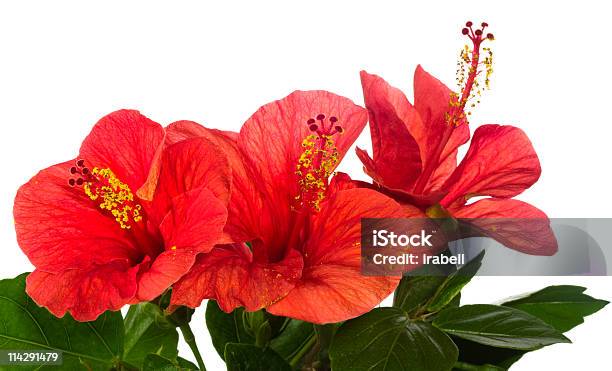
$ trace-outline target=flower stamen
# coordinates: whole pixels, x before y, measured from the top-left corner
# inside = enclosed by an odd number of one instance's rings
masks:
[[[302,146],[305,150],[299,157],[295,173],[298,177],[299,193],[295,198],[298,204],[302,207],[306,207],[316,212],[320,211],[320,203],[325,197],[328,185],[329,178],[339,161],[339,155],[333,137],[336,134],[341,134],[345,130],[338,124],[338,120],[335,116],[331,116],[327,121],[325,114],[318,114],[316,118],[311,118],[306,121],[309,129],[312,133],[305,138],[302,142]],[[315,124],[318,120],[319,124]]]
[[[451,93],[451,98],[449,104],[450,108],[445,118],[448,124],[452,126],[457,126],[467,121],[467,116],[472,115],[472,110],[479,103],[483,88],[489,89],[490,85],[490,78],[493,71],[493,54],[490,48],[486,47],[481,47],[483,42],[494,40],[494,36],[491,32],[485,35],[484,31],[488,26],[487,22],[483,22],[480,29],[473,30],[473,22],[467,22],[466,27],[462,29],[462,34],[468,37],[472,44],[472,48],[466,44],[460,53],[457,65],[457,76],[456,80],[460,93]],[[483,80],[482,76],[482,72],[486,72]],[[468,112],[464,111],[468,106]]]
[[[68,181],[70,186],[82,186],[84,193],[93,201],[99,201],[98,206],[111,214],[122,229],[131,229],[132,225],[143,220],[143,213],[142,206],[136,202],[134,195],[128,185],[120,181],[108,167],[102,169],[95,167],[92,170],[85,166],[84,160],[76,160],[75,165],[69,169],[70,174],[77,177],[70,177]]]

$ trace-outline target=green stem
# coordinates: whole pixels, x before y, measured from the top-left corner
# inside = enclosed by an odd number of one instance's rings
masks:
[[[336,330],[336,324],[327,324],[325,325],[315,325],[315,330],[318,338],[319,348],[318,360],[320,364],[320,369],[326,370],[330,368],[329,349],[331,342]]]
[[[297,354],[294,355],[289,362],[292,369],[295,369],[298,364],[303,357],[308,353],[315,344],[317,340],[317,336],[313,334],[308,340],[299,350]]]
[[[188,323],[185,323],[179,327],[185,341],[189,346],[192,352],[195,357],[199,367],[200,371],[206,371],[206,368],[204,362],[196,344],[195,337]]]

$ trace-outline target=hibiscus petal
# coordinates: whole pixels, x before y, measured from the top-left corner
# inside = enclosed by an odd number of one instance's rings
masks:
[[[109,309],[115,311],[131,302],[136,292],[136,278],[139,267],[131,267],[126,261],[116,261],[103,265],[94,265],[81,269],[71,269],[56,273],[49,273],[38,269],[28,275],[26,282],[26,293],[40,306],[44,306],[57,317],[63,317],[67,311],[78,321],[93,321],[101,314]]]
[[[422,122],[430,125],[432,130],[439,132],[446,121],[445,115],[449,110],[449,105],[452,91],[443,83],[423,69],[419,64],[415,70],[413,82],[414,86],[414,95],[415,107],[421,116]]]
[[[151,120],[134,110],[119,110],[108,115],[99,120],[83,142],[80,151],[80,157],[86,160],[86,165],[101,168],[110,168],[121,181],[129,185],[131,189],[135,192],[145,183],[152,163],[158,149],[163,142],[164,136],[164,130],[159,124]]]
[[[210,253],[199,255],[196,263],[189,273],[173,286],[173,290],[171,302],[175,305],[184,305],[194,308],[200,305],[204,299],[215,299],[222,310],[229,312],[238,307],[243,306],[249,311],[254,311],[266,307],[286,295],[294,286],[301,274],[303,263],[301,256],[297,251],[291,249],[282,261],[275,263],[260,263],[254,260],[249,248],[241,244],[216,246]]]
[[[164,144],[158,150],[154,159],[147,179],[144,185],[138,190],[137,195],[141,198],[149,201],[153,199],[154,193],[158,183],[162,158],[161,155],[166,148],[174,144],[187,139],[202,137],[210,141],[217,146],[226,154],[226,143],[234,142],[237,137],[237,133],[229,132],[206,128],[192,121],[183,120],[172,123],[165,128],[165,137]]]
[[[411,189],[422,169],[421,155],[418,143],[409,131],[411,127],[423,127],[418,113],[400,90],[391,86],[380,77],[361,70],[361,80],[365,102],[369,116],[369,122],[373,151],[373,159],[370,159],[365,151],[358,149],[357,153],[366,168],[366,172],[385,187],[400,189]]]
[[[357,156],[363,165],[363,170],[372,180],[378,184],[383,184],[384,182],[383,178],[378,173],[376,165],[374,161],[367,152],[367,151],[357,147],[355,149]]]
[[[438,189],[457,166],[457,148],[469,140],[469,128],[466,121],[454,128],[450,137],[438,159],[433,157],[448,126],[446,115],[449,110],[451,98],[451,90],[440,81],[428,73],[420,65],[415,69],[414,80],[414,105],[421,118],[420,122],[415,121],[415,123],[422,123],[422,126],[416,125],[409,127],[422,150],[422,157],[425,165],[432,161],[437,161],[436,169],[429,180],[425,192]]]
[[[213,249],[214,245],[222,241],[223,237],[223,230],[227,217],[227,210],[223,202],[216,197],[211,191],[205,188],[199,188],[179,195],[173,198],[170,210],[160,225],[160,231],[163,237],[166,250],[156,257],[150,268],[139,277],[138,298],[144,301],[149,301],[161,294],[170,286],[187,273],[194,263],[198,253],[206,253]]]
[[[358,188],[365,188],[374,190],[392,198],[401,205],[405,212],[403,217],[410,218],[424,218],[427,216],[417,207],[421,204],[415,204],[412,198],[409,198],[410,195],[400,191],[384,188],[376,184],[351,179],[348,174],[342,172],[338,172],[333,176],[328,188],[331,195],[339,191],[344,190]],[[437,203],[437,201],[433,202],[429,199],[426,205],[430,205],[433,203]]]
[[[238,137],[238,133],[230,131],[224,131],[216,129],[209,129],[195,122],[186,120],[180,120],[172,123],[166,127],[166,145],[170,145],[186,139],[197,137],[203,137],[222,147],[229,140],[235,142]]]
[[[266,207],[276,208],[274,204],[270,206],[264,201],[264,197],[252,179],[256,178],[245,165],[245,160],[238,147],[236,140],[238,135],[237,133],[206,128],[196,123],[189,121],[178,121],[166,127],[166,143],[170,144],[194,137],[203,137],[209,140],[221,149],[227,159],[232,175],[232,186],[228,219],[225,230],[228,235],[236,242],[250,241],[259,238],[269,239],[265,226],[273,223],[266,220],[271,213],[261,211]]]
[[[444,207],[459,205],[465,203],[468,198],[477,195],[485,195],[503,198],[510,198],[519,194],[536,182],[540,175],[541,169],[537,155],[529,139],[521,129],[507,125],[484,125],[477,128],[472,139],[469,150],[459,166],[447,181],[445,187],[448,188],[448,193],[441,202]]]
[[[270,313],[291,317],[315,323],[339,322],[355,317],[368,311],[378,304],[394,290],[399,281],[399,277],[383,277],[365,276],[361,274],[361,230],[360,219],[382,217],[390,218],[405,216],[402,207],[391,199],[373,190],[360,188],[340,191],[322,205],[322,211],[311,218],[309,238],[303,250],[304,260],[304,269],[301,280],[287,296],[267,309]]]
[[[532,205],[518,200],[506,199],[483,199],[472,204],[460,207],[450,211],[455,218],[469,218],[470,236],[488,236],[498,241],[507,247],[531,255],[554,255],[558,249],[557,241],[550,226],[550,222],[546,214]]]
[[[378,190],[392,198],[400,204],[405,205],[416,207],[423,209],[427,209],[428,207],[437,203],[444,197],[445,193],[441,191],[434,191],[428,192],[421,194],[394,189],[383,188],[383,189]]]
[[[334,115],[338,120],[337,125],[342,126],[343,132],[332,136],[339,154],[338,160],[341,160],[365,126],[367,119],[366,111],[348,99],[325,91],[296,91],[285,98],[265,105],[246,121],[240,132],[238,141],[239,147],[253,168],[264,191],[278,201],[278,207],[288,210],[293,199],[298,193],[297,177],[295,173],[300,155],[304,152],[301,141],[312,134],[306,121],[323,113],[327,119]]]
[[[121,229],[113,217],[103,212],[85,193],[81,187],[72,187],[68,184],[69,170],[74,164],[73,160],[47,168],[41,171],[17,191],[13,210],[18,244],[28,257],[34,266],[45,271],[58,272],[66,269],[83,267],[93,263],[102,265],[115,260],[139,261],[142,257],[140,250],[130,237],[129,231]]]
[[[341,190],[351,189],[361,187],[369,187],[373,185],[365,182],[353,180],[347,173],[341,172],[337,172],[332,178],[329,185],[328,190],[329,194],[333,194]]]
[[[251,177],[250,181],[258,188],[263,197],[263,203],[250,211],[265,219],[259,222],[260,237],[270,249],[271,256],[278,256],[283,249],[290,232],[291,220],[295,217],[292,209],[295,205],[295,199],[300,193],[296,172],[299,158],[304,151],[303,140],[313,134],[306,121],[321,114],[325,115],[326,125],[330,125],[329,119],[333,116],[339,120],[334,124],[342,127],[342,133],[335,134],[332,138],[337,149],[339,162],[365,126],[367,119],[367,112],[348,99],[325,91],[296,91],[285,98],[268,104],[262,107],[245,122],[239,134],[238,144]],[[333,171],[335,167],[328,169]]]
[[[227,219],[227,210],[224,204],[213,192],[206,188],[199,188],[179,195],[173,198],[170,210],[159,226],[167,248],[175,247],[184,249],[188,248],[198,252],[206,252],[211,250],[213,245],[217,243],[222,234],[223,228]]]
[[[174,283],[187,273],[194,263],[196,259],[196,252],[192,250],[177,250],[175,251],[171,250],[165,251],[157,256],[151,266],[142,273],[138,280],[138,290],[136,296],[137,301],[150,301],[160,295]]]
[[[151,206],[155,215],[155,219],[158,221],[165,216],[173,200],[177,196],[195,189],[206,188],[224,203],[227,204],[229,198],[231,183],[231,171],[226,157],[221,149],[210,141],[202,137],[198,137],[181,141],[171,145],[166,148],[161,158],[159,179],[153,202]]]
[[[470,136],[469,126],[466,124],[462,124],[454,129],[438,161],[439,162],[424,190],[425,193],[441,190],[445,182],[457,167],[457,160],[458,148],[469,140]]]

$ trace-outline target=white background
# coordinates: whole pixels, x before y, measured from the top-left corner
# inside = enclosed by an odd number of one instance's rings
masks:
[[[212,127],[235,131],[261,105],[298,89],[326,89],[348,97],[362,105],[359,69],[379,74],[412,97],[412,70],[419,63],[447,84],[454,84],[456,55],[464,43],[459,32],[465,20],[487,21],[496,37],[493,47],[496,60],[492,86],[473,116],[472,129],[482,123],[515,123],[527,132],[539,154],[543,169],[541,181],[518,198],[534,203],[553,217],[611,217],[610,184],[610,88],[612,84],[609,15],[604,2],[513,2],[505,6],[497,2],[455,1],[444,4],[396,2],[268,2],[209,4],[193,2],[125,2],[3,1],[0,7],[0,255],[0,278],[11,277],[33,268],[16,245],[13,227],[12,206],[15,190],[39,169],[74,157],[81,142],[98,118],[118,108],[135,108],[164,125],[178,119],[191,119]],[[612,326],[612,308],[605,309],[568,334],[575,344],[555,345],[527,355],[515,369],[604,370],[609,359],[609,332]],[[612,299],[611,278],[566,277],[562,278],[480,278],[471,283],[464,293],[464,303],[486,302],[560,283],[584,285],[593,296]],[[210,371],[224,368],[204,330],[203,310],[197,310],[193,326]],[[341,168],[364,180],[360,165],[351,151]],[[361,135],[360,146],[368,146],[367,135]],[[188,348],[181,344],[182,355],[191,358]]]

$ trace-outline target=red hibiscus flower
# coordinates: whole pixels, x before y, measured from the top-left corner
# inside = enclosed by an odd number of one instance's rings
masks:
[[[476,129],[466,156],[457,167],[457,148],[469,140],[466,109],[474,106],[481,95],[481,86],[487,85],[491,69],[492,55],[490,49],[482,46],[483,42],[493,39],[493,35],[484,33],[486,22],[474,32],[470,21],[462,32],[473,42],[472,51],[466,46],[461,56],[458,81],[462,88],[459,94],[454,93],[442,83],[418,66],[414,76],[414,106],[401,91],[391,86],[381,78],[362,71],[361,76],[365,102],[369,113],[373,152],[373,159],[362,149],[356,150],[367,172],[378,185],[400,202],[416,204],[433,216],[450,215],[459,218],[501,218],[511,222],[523,218],[539,221],[529,234],[530,238],[517,239],[512,237],[510,230],[485,228],[483,233],[501,241],[511,248],[530,254],[549,255],[557,251],[557,245],[545,214],[534,206],[511,198],[519,194],[536,182],[541,172],[539,161],[531,143],[523,131],[515,127],[506,125],[483,125]],[[476,196],[489,197],[468,205],[468,200]]]
[[[172,304],[196,307],[206,298],[216,299],[220,307],[227,312],[241,305],[251,312],[265,307],[271,313],[318,323],[336,322],[357,316],[371,309],[394,290],[400,278],[392,277],[367,277],[360,274],[360,218],[365,217],[391,217],[404,215],[401,206],[391,199],[373,190],[360,188],[345,189],[335,180],[327,180],[365,125],[367,117],[366,111],[345,98],[323,91],[294,92],[282,100],[263,106],[244,124],[239,134],[230,134],[206,129],[194,123],[184,122],[168,127],[168,138],[175,141],[195,136],[206,137],[224,149],[228,156],[233,175],[228,221],[225,231],[238,243],[218,246],[209,253],[200,255],[196,264],[188,274],[173,286]]]
[[[46,307],[59,318],[69,311],[76,320],[91,321],[106,310],[118,310],[125,304],[154,299],[190,269],[198,253],[209,251],[221,236],[227,216],[226,206],[231,178],[227,160],[216,145],[203,138],[194,138],[162,149],[165,133],[163,127],[135,111],[121,110],[102,118],[85,139],[76,159],[55,165],[41,171],[19,189],[13,206],[18,243],[36,268],[27,278],[27,293],[40,305]],[[154,158],[159,170],[149,182],[156,185],[152,201],[137,197],[137,191],[147,181]]]

